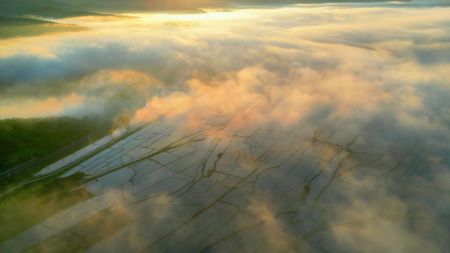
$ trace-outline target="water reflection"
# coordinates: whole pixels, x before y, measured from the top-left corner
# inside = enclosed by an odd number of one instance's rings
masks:
[[[313,131],[303,130],[301,126],[282,128],[259,127],[230,131],[230,120],[219,118],[205,120],[196,128],[176,126],[163,121],[151,123],[70,169],[62,176],[67,179],[83,175],[84,181],[72,181],[70,188],[91,192],[93,197],[54,215],[4,244],[2,248],[17,251],[25,249],[30,252],[57,252],[67,248],[92,252],[115,252],[134,251],[155,252],[168,251],[225,252],[236,249],[244,251],[277,252],[366,250],[370,252],[400,248],[415,251],[429,249],[438,253],[446,244],[446,213],[429,197],[449,186],[438,183],[440,177],[446,176],[445,162],[437,157],[430,159],[430,150],[422,136],[404,136],[383,122],[371,122],[358,132],[348,132],[333,123]],[[385,233],[396,233],[387,238]]]
[[[152,44],[140,33],[150,25],[131,19],[131,36],[142,43],[132,43],[123,37],[116,40],[132,48],[116,52],[107,46],[88,50],[113,55],[115,60],[123,59],[123,65],[86,60],[89,55],[83,49],[82,59],[92,63],[73,89],[87,97],[86,102],[100,95],[109,94],[117,86],[131,88],[143,103],[139,106],[129,131],[110,136],[43,170],[31,181],[3,196],[2,211],[7,206],[22,210],[12,221],[36,212],[37,217],[22,223],[21,228],[1,233],[1,252],[59,252],[64,251],[115,252],[444,252],[449,248],[449,145],[448,61],[425,63],[421,51],[445,53],[445,41],[449,35],[447,9],[426,10],[386,9],[386,18],[398,27],[387,26],[378,19],[379,8],[322,8],[342,22],[333,26],[315,7],[310,10],[292,7],[279,10],[250,10],[240,26],[244,29],[256,28],[242,39],[227,23],[221,24],[219,32],[231,36],[228,41],[216,37],[216,28],[204,23],[173,27],[159,26],[158,43]],[[81,38],[98,42],[98,38],[111,36],[120,24],[94,23],[102,34],[93,36],[92,31],[64,37],[61,45]],[[418,22],[431,21],[422,27],[426,32],[411,30],[408,22],[418,12],[423,14]],[[175,39],[171,29],[181,29],[187,37]],[[24,81],[35,82],[34,78],[55,78],[50,72],[43,77],[36,75]],[[370,24],[346,20],[351,14]],[[173,40],[168,48],[160,46],[169,38]],[[116,70],[125,66],[139,71]],[[393,33],[386,37],[382,29],[388,29]],[[271,30],[267,35],[261,35],[262,28]],[[156,60],[168,58],[163,65]],[[163,47],[161,55],[152,55]],[[209,49],[210,55],[198,49]],[[150,67],[141,68],[143,61]],[[9,227],[15,224],[1,221]],[[261,21],[252,18],[267,17]]]

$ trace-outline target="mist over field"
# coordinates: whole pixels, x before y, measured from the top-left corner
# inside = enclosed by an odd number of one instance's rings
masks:
[[[41,168],[25,180],[5,186],[0,199],[0,211],[6,214],[0,221],[0,226],[10,228],[10,232],[0,233],[0,252],[57,252],[64,249],[93,252],[447,252],[450,248],[450,77],[450,8],[447,0],[378,2],[374,1],[196,1],[36,1],[32,3],[22,0],[12,3],[1,2],[0,24],[0,119],[58,117],[90,118],[90,122],[114,122],[105,127],[89,123],[85,129],[100,128],[107,137],[77,152],[70,152]]]

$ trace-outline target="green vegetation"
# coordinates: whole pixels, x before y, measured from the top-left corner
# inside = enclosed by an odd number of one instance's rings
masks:
[[[84,252],[92,246],[103,239],[104,239],[128,225],[134,221],[125,208],[117,208],[110,208],[97,213],[75,225],[54,236],[47,239],[32,247],[25,250],[24,253],[53,252],[67,252],[69,248],[71,252]]]
[[[35,36],[48,33],[62,32],[77,31],[85,30],[86,28],[77,25],[61,24],[54,22],[37,19],[29,18],[4,17],[0,16],[0,38],[4,39],[9,38],[16,37]]]
[[[18,26],[23,25],[34,25],[51,24],[55,22],[52,22],[43,20],[28,18],[7,17],[4,17],[0,16],[0,24],[3,26],[7,26],[7,25],[11,26],[14,25]]]
[[[0,15],[5,16],[33,16],[51,18],[61,18],[81,16],[92,15],[100,15],[91,11],[80,10],[71,4],[69,3],[73,1],[64,2],[58,1],[32,0],[15,0],[13,1],[0,1]]]
[[[94,139],[104,134],[108,129],[109,125],[101,124],[96,120],[92,118],[85,118],[81,119],[66,117],[57,117],[55,118],[25,119],[12,119],[0,120],[0,172],[4,171],[29,161],[42,159],[50,155],[54,152],[66,147],[79,141],[88,138]],[[69,153],[74,150],[68,150]]]
[[[93,179],[80,172],[75,173],[67,177],[60,176],[79,164],[134,133],[141,128],[137,128],[124,135],[114,139],[98,150],[80,158],[59,170],[44,176],[33,177],[34,173],[50,162],[61,158],[61,150],[55,151],[59,154],[55,156],[51,153],[52,159],[40,163],[2,182],[0,193],[0,222],[6,229],[0,231],[0,242],[10,239],[36,224],[56,213],[88,199],[94,196],[82,186]],[[63,139],[68,140],[80,135],[82,140],[87,139],[91,141],[105,134],[110,127],[110,123],[99,124],[98,120],[86,118],[78,119],[64,117],[60,118],[34,119],[28,120],[6,120],[0,121],[0,129],[6,129],[21,136],[28,136],[28,138],[21,138],[36,141],[41,149],[48,146],[42,143],[47,135],[57,146],[62,145],[59,140]],[[108,226],[108,230],[115,231],[126,225],[130,219],[125,214],[118,215],[108,215],[108,219],[103,219],[103,215],[94,216],[86,222],[91,225],[96,224],[103,227]],[[31,248],[30,252],[39,252],[41,247],[48,248],[50,243],[57,253],[67,246],[53,242],[62,239],[57,237]],[[83,241],[78,247],[85,249],[97,240],[101,239],[104,234],[100,233],[94,235],[92,240]],[[75,227],[66,233],[77,233],[87,225],[85,223]],[[72,152],[76,149],[70,145],[63,148],[68,152]],[[87,136],[81,136],[82,131],[86,134],[87,130],[92,132]],[[24,145],[29,150],[37,145]],[[11,130],[19,124],[21,129]],[[62,136],[58,139],[54,136]]]
[[[92,197],[92,194],[83,188],[76,188],[84,182],[84,174],[80,173],[76,173],[68,178],[57,178],[53,179],[51,184],[47,184],[36,186],[31,189],[21,191],[16,194],[1,198],[0,205],[0,222],[5,229],[0,230],[0,242],[15,236],[46,218],[59,211],[67,208]]]
[[[81,148],[108,133],[111,126],[110,122],[101,121],[94,117],[86,117],[81,119],[68,117],[53,117],[51,118],[23,119],[12,119],[0,120],[0,173],[14,167],[12,175],[0,178],[1,189],[5,190],[18,185],[31,178],[34,173],[51,163]],[[0,221],[6,229],[0,232],[0,241],[6,240],[57,212],[89,198],[93,195],[83,188],[78,188],[86,181],[84,173],[76,173],[69,177],[63,178],[57,178],[61,173],[56,174],[38,180],[34,183],[16,189],[13,194],[2,195],[0,199]]]

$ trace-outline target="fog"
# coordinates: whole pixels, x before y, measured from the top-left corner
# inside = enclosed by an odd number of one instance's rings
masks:
[[[197,13],[127,13],[112,17],[87,16],[58,19],[59,23],[81,25],[85,30],[0,40],[0,118],[98,114],[110,118],[127,115],[131,126],[146,124],[161,124],[169,150],[196,142],[197,135],[204,137],[195,149],[210,152],[204,164],[212,157],[223,157],[223,171],[242,166],[242,180],[211,202],[213,192],[197,199],[205,207],[168,232],[146,227],[130,228],[124,237],[129,248],[149,251],[172,250],[219,252],[240,248],[244,251],[285,252],[445,252],[449,247],[450,172],[448,155],[450,151],[450,10],[445,7],[415,7],[394,3],[373,5],[333,4],[291,5],[271,8],[210,9]],[[184,217],[189,208],[180,206],[188,198],[177,193],[187,187],[173,188],[159,191],[156,198],[146,198],[135,192],[120,197],[118,209],[137,220],[144,219],[150,224],[166,222],[174,217]],[[207,214],[212,208],[228,213],[228,207],[244,216],[232,220],[230,234],[199,240],[204,244],[169,244],[185,237],[175,232],[181,229],[188,234],[197,231],[196,216],[213,223]],[[153,207],[136,211],[143,198]],[[149,249],[146,235],[156,241]],[[115,247],[111,241],[104,241],[103,247]],[[88,174],[96,180],[106,174]],[[108,194],[115,191],[106,186]],[[246,199],[236,204],[244,194]],[[213,233],[205,228],[203,234]]]

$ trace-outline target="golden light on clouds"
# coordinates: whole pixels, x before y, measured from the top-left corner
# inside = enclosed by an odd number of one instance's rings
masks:
[[[450,111],[450,25],[449,7],[418,8],[407,5],[379,3],[363,4],[318,4],[220,9],[208,8],[174,12],[121,13],[114,16],[83,16],[55,19],[60,22],[86,28],[76,32],[54,33],[0,40],[0,118],[66,115],[79,117],[96,113],[120,126],[113,137],[119,137],[128,127],[137,131],[103,151],[67,171],[93,180],[85,187],[97,194],[109,187],[127,192],[126,200],[120,207],[125,214],[148,222],[129,224],[97,245],[114,248],[116,236],[138,252],[156,240],[149,251],[182,245],[194,252],[230,251],[226,245],[247,247],[256,252],[300,252],[322,247],[328,251],[338,248],[346,252],[409,252],[438,251],[448,245],[448,224],[443,222],[449,206],[448,167]],[[183,239],[195,238],[206,243],[203,249],[196,242]],[[225,222],[217,229],[208,226],[216,221]],[[182,5],[182,1],[168,1],[167,5]],[[168,238],[171,243],[156,245]],[[230,214],[229,221],[221,218]]]
[[[81,106],[84,102],[84,98],[78,94],[72,93],[67,96],[61,97],[51,97],[43,99],[15,99],[14,101],[8,100],[0,102],[0,118],[24,118],[45,117],[57,115],[61,115],[66,112],[77,108]]]
[[[200,22],[198,23],[207,22],[230,22],[255,17],[255,16],[250,10],[246,11],[232,10],[221,10],[209,9],[205,9],[198,13],[185,13],[187,14],[179,13],[151,14],[139,13],[141,14],[129,14],[138,17],[147,22]]]

